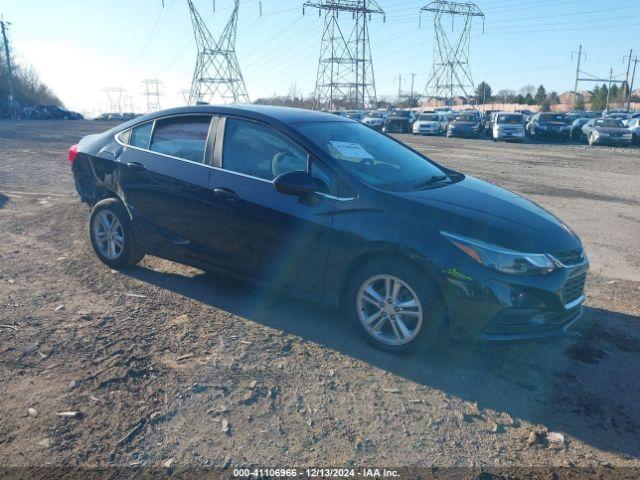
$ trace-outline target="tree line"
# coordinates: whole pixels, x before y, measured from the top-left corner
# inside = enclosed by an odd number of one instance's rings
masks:
[[[37,73],[33,67],[22,65],[16,62],[12,54],[11,61],[13,73],[13,82],[14,98],[19,108],[23,108],[40,104],[51,105],[61,105],[62,103],[58,97],[41,81]],[[9,75],[8,68],[3,46],[0,41],[0,116],[7,116],[9,113]]]
[[[536,88],[532,85],[528,85],[522,88],[517,92],[510,89],[503,89],[494,93],[490,85],[487,82],[483,81],[477,85],[475,92],[475,100],[478,104],[495,102],[504,103],[514,103],[526,105],[539,105],[543,111],[549,111],[552,105],[556,105],[561,103],[558,93],[555,91],[547,92],[546,88],[542,85]],[[609,105],[623,105],[627,98],[628,92],[626,83],[621,87],[616,84],[612,85],[610,90],[607,84],[599,85],[589,92],[590,97],[588,102],[592,110],[604,110],[607,105],[607,96]],[[583,110],[586,106],[584,95],[578,94],[575,103],[574,108],[578,110]]]

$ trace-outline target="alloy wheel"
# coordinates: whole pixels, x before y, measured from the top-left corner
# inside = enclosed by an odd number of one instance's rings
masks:
[[[93,237],[96,245],[101,254],[106,258],[110,260],[116,260],[123,252],[125,243],[124,230],[121,223],[115,214],[108,210],[101,210],[95,217],[93,221]]]
[[[358,317],[365,331],[376,340],[387,345],[397,346],[404,345],[412,341],[420,332],[423,322],[423,308],[418,295],[407,283],[395,276],[386,274],[371,277],[362,284],[357,296]]]

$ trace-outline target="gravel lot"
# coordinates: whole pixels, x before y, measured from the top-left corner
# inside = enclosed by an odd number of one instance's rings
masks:
[[[436,350],[399,358],[371,350],[336,312],[149,256],[134,270],[117,273],[100,264],[92,251],[86,234],[88,210],[75,196],[65,151],[83,135],[109,128],[101,122],[18,122],[0,121],[0,466],[58,465],[87,467],[120,465],[258,466],[413,466],[466,467],[553,466],[602,468],[620,474],[622,467],[640,467],[640,151],[569,144],[494,144],[490,141],[404,136],[400,138],[443,164],[523,194],[559,216],[581,236],[592,263],[584,317],[566,338],[505,345],[448,342]]]

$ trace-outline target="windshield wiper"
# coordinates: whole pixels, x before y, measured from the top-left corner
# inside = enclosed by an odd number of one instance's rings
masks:
[[[426,180],[415,185],[414,184],[414,189],[419,189],[435,185],[436,184],[446,180],[450,178],[448,175],[444,174],[445,175],[434,175],[430,177]]]

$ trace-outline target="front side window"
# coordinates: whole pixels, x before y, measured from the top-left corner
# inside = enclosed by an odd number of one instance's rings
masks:
[[[307,171],[308,155],[301,147],[273,128],[254,122],[232,118],[228,118],[226,122],[222,160],[224,169],[262,179],[271,180],[284,173],[295,171]]]
[[[153,127],[153,122],[150,122],[136,127],[132,129],[129,141],[129,145],[140,148],[147,149],[149,148],[151,134]]]
[[[195,162],[204,163],[206,143],[211,120],[211,116],[205,115],[197,115],[195,116],[180,116],[157,120],[152,139],[150,149],[155,152],[160,153]]]
[[[331,157],[343,168],[369,185],[390,190],[410,190],[420,183],[433,177],[444,175],[444,171],[423,157],[385,135],[378,133],[364,125],[356,123],[330,122],[299,124],[296,128],[321,150]]]

